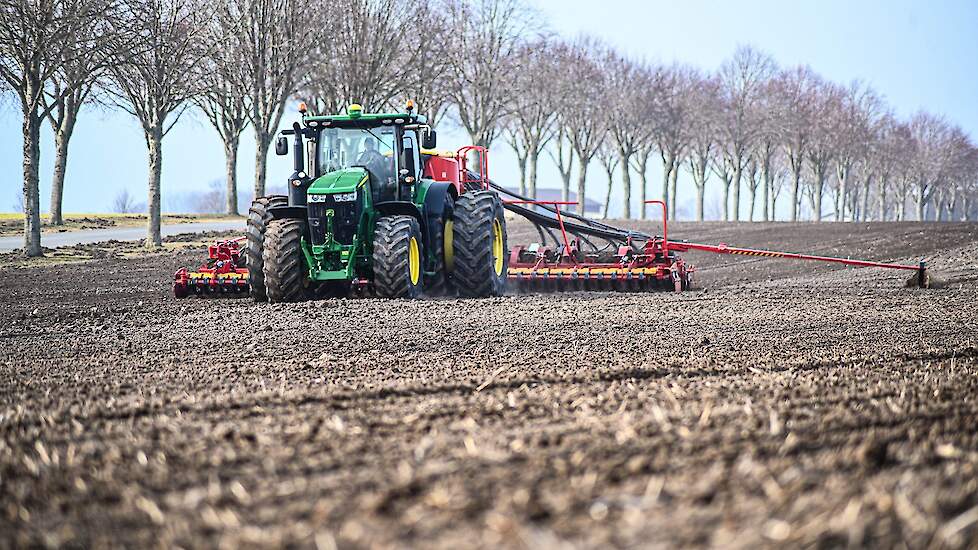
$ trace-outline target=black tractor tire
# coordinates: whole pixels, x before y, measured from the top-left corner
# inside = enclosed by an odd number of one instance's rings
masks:
[[[301,240],[306,231],[306,221],[297,219],[279,219],[269,221],[265,232],[263,256],[263,272],[266,295],[269,303],[298,302],[307,299],[310,293],[310,283],[305,257],[302,250]]]
[[[249,270],[249,281],[250,295],[255,302],[263,302],[267,300],[266,287],[263,272],[263,260],[264,238],[267,226],[271,218],[268,210],[273,207],[288,206],[288,197],[281,194],[258,198],[253,201],[249,210],[246,229],[247,243],[245,247],[246,255],[245,263]]]
[[[437,222],[430,246],[434,257],[433,261],[428,267],[428,271],[433,273],[425,278],[425,293],[430,296],[439,296],[452,295],[455,291],[445,256],[446,249],[450,247],[454,236],[452,228],[453,223],[454,198],[448,194],[442,217]]]
[[[386,298],[418,298],[422,292],[424,257],[419,221],[410,216],[386,216],[378,219],[374,233],[373,252],[374,287],[378,296]],[[412,277],[411,262],[413,245],[415,249],[415,269],[416,277]]]
[[[500,296],[505,294],[509,255],[503,206],[497,194],[491,191],[470,191],[459,197],[455,203],[453,224],[452,255],[454,259],[452,273],[459,295],[463,297],[477,297]]]

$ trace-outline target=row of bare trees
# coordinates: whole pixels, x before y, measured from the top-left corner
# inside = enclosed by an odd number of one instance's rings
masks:
[[[237,213],[236,168],[238,140],[249,124],[254,129],[257,146],[255,193],[264,194],[267,151],[282,119],[286,103],[298,88],[301,60],[307,58],[315,37],[306,20],[324,8],[310,0],[229,0],[217,4],[196,0],[0,0],[0,75],[17,96],[23,113],[25,225],[25,253],[30,256],[40,255],[39,140],[41,125],[49,119],[55,133],[55,171],[52,184],[51,223],[61,225],[63,188],[68,146],[82,104],[92,99],[130,113],[140,123],[148,150],[147,210],[149,219],[147,245],[160,246],[160,205],[164,138],[189,108],[196,106],[205,114],[223,140],[227,154],[227,211]]]
[[[878,93],[859,81],[846,86],[827,81],[807,67],[779,68],[769,56],[751,47],[741,47],[712,74],[683,64],[659,65],[632,60],[593,40],[566,41],[548,37],[528,42],[520,52],[511,114],[505,118],[504,133],[525,174],[523,190],[534,195],[538,152],[546,148],[563,178],[564,198],[568,196],[574,164],[578,175],[577,196],[582,196],[590,162],[596,158],[607,176],[604,211],[608,216],[612,186],[621,182],[621,217],[632,215],[632,172],[638,176],[640,213],[644,218],[649,160],[656,157],[662,165],[661,196],[675,218],[680,173],[685,171],[695,193],[695,216],[702,221],[708,181],[720,186],[724,220],[774,220],[780,199],[789,220],[801,220],[806,209],[811,220],[905,220],[911,207],[917,220],[973,220],[978,196],[978,148],[959,126],[923,111],[901,121]]]
[[[630,58],[591,38],[568,40],[550,34],[538,13],[519,0],[228,0],[212,3],[196,0],[0,0],[0,76],[18,99],[23,112],[25,248],[28,255],[40,255],[39,133],[47,120],[56,136],[51,201],[52,224],[60,223],[68,146],[82,105],[93,100],[124,110],[140,121],[147,145],[149,246],[160,245],[160,201],[164,138],[189,108],[201,111],[221,138],[226,156],[226,212],[238,213],[238,145],[249,126],[256,141],[254,194],[266,193],[266,155],[289,102],[302,99],[318,112],[337,112],[356,101],[370,111],[398,106],[411,97],[435,123],[446,119],[464,130],[475,144],[510,146],[520,166],[520,191],[536,197],[540,161],[552,161],[560,175],[564,197],[583,197],[595,180],[606,180],[604,216],[610,215],[611,191],[620,184],[623,217],[630,217],[635,205],[644,218],[652,167],[662,166],[661,195],[675,218],[680,185],[692,185],[697,219],[702,219],[708,186],[720,185],[725,219],[770,220],[785,210],[791,219],[880,220],[905,219],[912,205],[918,219],[971,219],[978,204],[978,154],[968,135],[947,120],[922,112],[900,121],[877,92],[858,82],[845,87],[823,79],[807,67],[779,68],[769,56],[750,47],[741,48],[714,73],[681,64],[656,64]],[[631,195],[638,184],[637,206]]]

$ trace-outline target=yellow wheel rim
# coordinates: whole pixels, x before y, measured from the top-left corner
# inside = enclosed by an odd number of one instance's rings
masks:
[[[417,285],[420,278],[420,253],[418,243],[415,237],[411,237],[409,247],[409,273],[412,286],[413,285]]]
[[[503,272],[504,256],[503,231],[501,223],[498,219],[493,219],[493,238],[492,249],[494,266],[494,270],[497,276],[501,276]]]
[[[450,272],[453,271],[454,265],[453,232],[453,220],[449,219],[445,221],[443,232],[443,246],[445,269]]]

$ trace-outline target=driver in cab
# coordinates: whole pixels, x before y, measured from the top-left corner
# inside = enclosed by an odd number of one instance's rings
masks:
[[[364,149],[358,158],[357,163],[359,165],[370,167],[374,163],[380,163],[384,161],[384,156],[376,149],[376,141],[371,138],[367,138],[364,142]]]

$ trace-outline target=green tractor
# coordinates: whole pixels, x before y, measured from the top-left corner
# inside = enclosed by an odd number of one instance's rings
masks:
[[[258,197],[250,207],[247,234],[247,263],[250,275],[250,291],[255,301],[294,302],[316,297],[345,296],[353,290],[371,290],[380,297],[399,298],[452,294],[468,297],[498,296],[504,294],[508,265],[506,228],[501,199],[486,186],[485,151],[478,147],[482,166],[478,174],[467,170],[465,153],[449,154],[435,152],[436,134],[424,116],[414,113],[410,102],[406,112],[369,114],[352,104],[344,115],[310,116],[301,105],[302,119],[275,141],[276,154],[288,155],[288,137],[293,136],[294,171],[288,181],[288,196]]]

